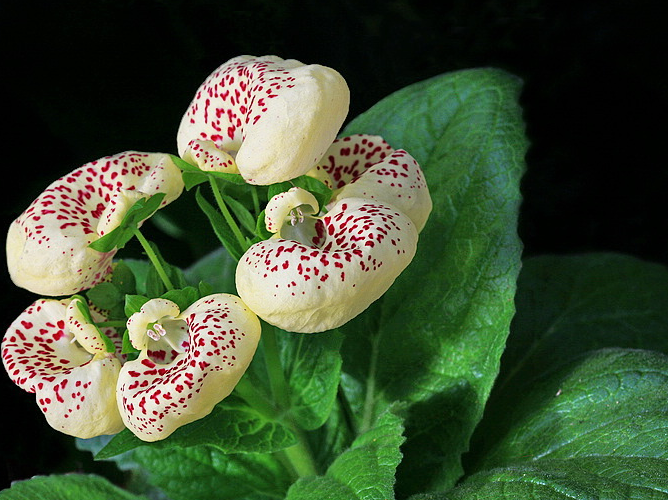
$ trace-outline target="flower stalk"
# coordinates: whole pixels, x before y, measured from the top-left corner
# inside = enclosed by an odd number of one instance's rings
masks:
[[[174,286],[169,277],[160,260],[148,241],[141,233],[139,229],[135,229],[134,233],[150,261],[156,270],[160,278],[168,291],[174,289]]]

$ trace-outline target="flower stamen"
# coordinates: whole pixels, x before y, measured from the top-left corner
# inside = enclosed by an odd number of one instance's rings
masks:
[[[159,323],[153,323],[148,325],[148,328],[146,333],[148,337],[155,341],[159,341],[163,337],[164,337],[167,332],[165,328]]]

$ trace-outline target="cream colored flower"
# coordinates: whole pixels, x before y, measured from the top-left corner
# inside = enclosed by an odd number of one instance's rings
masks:
[[[176,303],[160,298],[152,299],[127,320],[130,342],[141,352],[138,358],[125,364],[120,373],[117,393],[118,403],[124,423],[136,436],[145,441],[154,441],[166,438],[179,427],[208,415],[216,404],[229,395],[245,372],[252,359],[259,341],[261,328],[259,320],[238,297],[227,294],[214,294],[198,300],[181,313]]]
[[[269,323],[288,331],[307,333],[324,331],[342,325],[363,311],[383,294],[411,261],[416,251],[418,233],[412,221],[395,208],[362,198],[347,198],[339,201],[322,217],[309,216],[318,211],[317,201],[302,188],[294,188],[273,198],[268,205],[266,225],[269,230],[276,233],[274,237],[251,246],[239,261],[236,272],[236,284],[239,295],[256,314]]]
[[[182,119],[177,136],[178,151],[181,157],[204,168],[234,173],[238,172],[251,184],[266,185],[288,180],[304,174],[314,166],[332,143],[348,112],[349,104],[349,89],[343,77],[333,69],[319,65],[306,65],[293,59],[285,60],[275,56],[245,56],[234,57],[216,69],[201,85]],[[224,154],[215,154],[211,149],[212,145]]]
[[[89,288],[100,282],[110,273],[114,251],[104,253],[88,248],[90,244],[117,227],[132,204],[140,198],[162,193],[166,195],[160,206],[170,203],[180,195],[184,186],[180,171],[167,154],[155,153],[125,152],[88,163],[52,183],[10,226],[7,237],[6,248],[8,269],[14,283],[37,294],[51,296],[70,295]]]
[[[336,139],[315,168],[307,174],[321,180],[335,191],[331,204],[346,198],[365,198],[396,207],[410,218],[415,224],[419,232],[422,230],[432,209],[432,200],[422,171],[416,160],[404,150],[395,150],[379,136],[359,134]]]
[[[53,428],[66,434],[82,438],[88,438],[118,432],[124,428],[116,402],[116,385],[122,359],[120,352],[121,338],[113,328],[103,328],[102,332],[112,341],[114,352],[109,352],[98,328],[83,315],[77,304],[81,298],[64,300],[40,299],[27,308],[9,327],[2,341],[2,358],[5,369],[14,383],[28,392],[35,394],[37,402],[47,421]],[[91,317],[97,322],[105,319],[92,310]]]

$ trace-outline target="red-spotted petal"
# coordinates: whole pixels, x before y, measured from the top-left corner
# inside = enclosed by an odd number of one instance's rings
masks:
[[[113,328],[104,328],[103,332],[113,341],[117,348],[117,353],[98,352],[95,348],[96,343],[92,338],[86,347],[76,341],[74,330],[82,331],[82,325],[68,313],[69,300],[40,299],[27,308],[10,326],[2,340],[2,358],[4,366],[12,381],[28,392],[35,394],[39,406],[51,427],[66,434],[82,438],[118,433],[124,427],[116,403],[115,390],[121,364],[119,358],[121,338]],[[100,321],[104,319],[91,310],[94,321]],[[92,348],[90,353],[85,347]]]
[[[306,173],[317,163],[334,139],[348,112],[349,102],[349,90],[343,77],[333,69],[318,65],[307,65],[295,60],[286,60],[273,56],[239,56],[228,61],[213,72],[200,87],[183,118],[177,136],[179,154],[183,157],[193,140],[212,140],[219,149],[234,153],[238,170],[248,183],[265,185],[288,180]]]
[[[394,208],[363,199],[348,198],[339,202],[322,218],[316,221],[311,241],[296,241],[283,238],[266,240],[255,244],[240,259],[236,272],[237,290],[242,299],[256,314],[269,323],[289,331],[309,333],[322,331],[338,327],[359,314],[382,295],[410,262],[415,254],[418,236],[415,226],[408,217]]]
[[[209,414],[215,405],[229,395],[247,368],[255,352],[260,336],[260,321],[238,297],[227,294],[215,294],[200,299],[175,318],[170,316],[161,327],[165,330],[156,344],[169,342],[175,353],[164,358],[153,353],[150,343],[137,359],[124,365],[118,380],[118,403],[125,425],[143,441],[153,441],[164,439],[179,427]],[[189,342],[183,342],[182,331],[187,331]],[[161,314],[165,311],[161,306],[156,308]],[[154,318],[157,323],[163,318]],[[176,333],[176,339],[169,338]]]
[[[166,154],[155,153],[125,152],[88,163],[55,181],[10,225],[6,246],[8,269],[15,284],[38,294],[52,296],[69,295],[91,287],[100,282],[110,272],[114,252],[102,253],[87,247],[91,243],[119,224],[134,192],[149,195],[166,193],[162,206],[176,199],[181,193],[184,187],[180,171]]]
[[[331,181],[331,187],[337,189],[331,203],[347,198],[365,198],[394,206],[410,217],[417,227],[418,231],[422,230],[432,209],[432,202],[427,184],[422,171],[414,158],[404,150],[393,150],[380,136],[362,135],[354,135],[335,140],[314,170],[320,174],[327,173]]]

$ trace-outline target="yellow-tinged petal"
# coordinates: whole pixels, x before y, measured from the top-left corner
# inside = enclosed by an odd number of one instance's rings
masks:
[[[180,310],[177,304],[167,299],[161,298],[154,298],[145,303],[140,309],[140,311],[133,314],[128,318],[127,324],[129,340],[134,348],[140,350],[144,350],[148,348],[151,333],[146,333],[153,331],[153,324],[166,320],[173,320],[180,314]]]
[[[208,171],[239,174],[238,169],[234,158],[232,154],[218,148],[212,140],[192,140],[183,154],[183,159],[189,163],[196,165],[203,171]]]
[[[213,72],[200,87],[182,120],[177,136],[178,152],[183,157],[193,140],[212,140],[219,149],[228,152],[236,152],[236,165],[246,181],[253,184],[266,185],[288,180],[304,174],[315,165],[335,138],[348,112],[350,98],[348,86],[342,76],[333,69],[319,65],[307,65],[295,60],[284,60],[275,56],[239,56],[228,61]]]
[[[313,172],[325,172],[334,180],[336,190],[332,199],[332,204],[345,198],[365,198],[394,206],[411,218],[419,232],[422,230],[432,210],[432,202],[427,184],[422,171],[416,160],[405,150],[394,150],[379,136],[359,134],[338,139],[333,143],[315,168]]]
[[[215,405],[230,394],[249,365],[259,342],[261,327],[257,317],[237,296],[226,294],[214,294],[198,300],[175,318],[170,319],[160,340],[151,342],[135,361],[126,362],[119,377],[117,396],[124,423],[136,436],[145,441],[154,441],[166,438],[179,427],[208,415]],[[172,353],[166,353],[161,349],[153,350],[153,343],[157,345],[163,341],[172,345]],[[181,332],[185,332],[188,341],[182,341]],[[183,329],[177,328],[176,322],[182,322]],[[170,336],[177,334],[176,343]],[[162,314],[163,310],[158,308],[157,314]]]
[[[267,231],[280,235],[280,231],[285,222],[291,220],[292,224],[297,222],[296,218],[301,218],[305,215],[317,214],[319,210],[319,205],[314,195],[308,191],[298,187],[294,187],[273,197],[267,204],[265,211],[265,224]]]
[[[77,336],[85,335],[85,330],[67,310],[73,301],[67,300],[39,299],[27,308],[9,327],[2,341],[2,358],[4,366],[12,381],[25,390],[36,395],[36,400],[48,423],[55,429],[69,435],[84,438],[116,433],[124,428],[116,402],[116,383],[121,366],[120,337],[114,329],[108,327],[103,330],[117,348],[117,352],[95,356],[80,344]],[[90,311],[94,321],[105,320],[95,312]],[[94,341],[88,345],[96,345]]]
[[[315,222],[315,235],[309,243],[283,239],[270,239],[254,244],[240,259],[236,272],[237,290],[242,299],[256,314],[269,323],[289,331],[308,333],[324,331],[342,325],[363,311],[383,294],[411,261],[416,251],[418,234],[411,220],[395,208],[358,198],[347,198],[339,202],[324,216]]]
[[[70,295],[91,287],[102,281],[110,272],[115,251],[104,253],[89,248],[90,243],[99,239],[98,226],[104,231],[114,227],[123,215],[122,210],[106,210],[109,205],[120,201],[116,195],[122,192],[137,191],[149,196],[159,193],[166,193],[160,206],[164,206],[180,196],[184,186],[180,171],[167,154],[134,152],[130,151],[107,157],[86,164],[54,182],[10,225],[6,243],[7,264],[13,283],[38,294],[53,296]],[[103,214],[110,219],[100,225]]]

